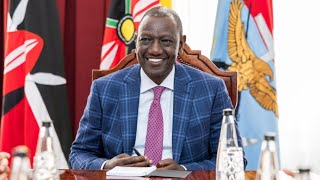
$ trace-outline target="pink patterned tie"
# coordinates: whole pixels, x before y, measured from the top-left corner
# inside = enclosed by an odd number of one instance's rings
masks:
[[[157,86],[153,88],[154,94],[154,99],[150,107],[148,123],[148,124],[145,147],[145,154],[149,159],[153,160],[153,165],[155,165],[162,159],[163,141],[163,118],[162,111],[160,103],[160,99],[161,95],[165,88],[161,86]]]

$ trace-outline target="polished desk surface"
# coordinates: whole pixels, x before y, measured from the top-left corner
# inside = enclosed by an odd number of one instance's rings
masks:
[[[101,180],[106,179],[106,171],[102,170],[60,170],[60,180],[74,180],[72,179],[83,180],[87,179],[94,180]],[[188,180],[195,180],[199,179],[204,180],[215,180],[215,171],[192,171],[192,173],[188,175],[185,179]],[[255,180],[256,171],[246,171],[245,174],[245,179],[248,180]],[[163,178],[153,177],[150,177],[151,180],[159,180]],[[164,179],[168,180],[179,179],[181,178],[164,178]]]

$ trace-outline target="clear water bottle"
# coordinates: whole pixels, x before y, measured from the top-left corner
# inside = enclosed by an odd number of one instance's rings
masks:
[[[32,176],[31,174],[30,161],[28,155],[29,155],[29,151],[27,147],[25,146],[18,146],[14,148],[13,153],[13,157],[11,165],[11,170],[10,179],[13,180],[30,180]]]
[[[49,130],[51,126],[51,122],[43,122],[42,126],[40,129],[39,135],[36,152],[34,159],[34,170],[33,179],[40,180],[48,180],[59,179],[59,176],[58,171],[56,165],[54,152],[53,147],[53,139],[51,135]]]
[[[295,176],[295,180],[311,180],[311,176],[310,174],[311,170],[308,168],[299,168],[299,173]]]
[[[236,179],[240,180],[244,179],[244,172],[243,155],[243,151],[241,147],[239,147],[238,142],[235,123],[234,109],[223,109],[223,116],[221,129],[218,149],[216,163],[216,180],[232,179]]]
[[[277,149],[275,141],[275,133],[269,132],[267,133],[266,133],[264,137],[264,141],[262,143],[260,157],[259,164],[256,177],[256,180],[275,180],[279,179],[279,164],[278,160]]]

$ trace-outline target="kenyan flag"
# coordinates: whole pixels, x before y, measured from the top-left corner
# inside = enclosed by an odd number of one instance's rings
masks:
[[[160,0],[115,0],[110,2],[109,10],[109,14],[106,20],[105,30],[101,56],[100,69],[110,69],[116,66],[125,55],[131,52],[135,47],[134,38],[135,40],[135,33],[137,30],[141,19],[145,12],[152,7],[160,5]]]
[[[3,106],[1,120],[0,151],[5,151],[11,153],[14,147],[20,145],[26,145],[30,150],[30,159],[32,162],[36,149],[39,129],[43,121],[51,121],[53,125],[51,130],[53,138],[53,144],[57,159],[58,168],[68,168],[66,157],[68,156],[72,138],[69,116],[66,89],[66,80],[64,76],[64,65],[61,36],[57,11],[55,0],[10,0],[7,14],[8,18],[7,28],[5,34],[6,41],[3,80]]]

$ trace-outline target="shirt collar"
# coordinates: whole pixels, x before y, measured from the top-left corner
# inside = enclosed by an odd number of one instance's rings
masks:
[[[142,68],[141,69],[140,73],[141,79],[141,84],[140,93],[143,93],[157,86],[158,86],[158,85],[149,78],[146,74]],[[174,89],[174,82],[175,68],[175,64],[169,74],[159,86],[163,86],[164,87],[173,91]]]

